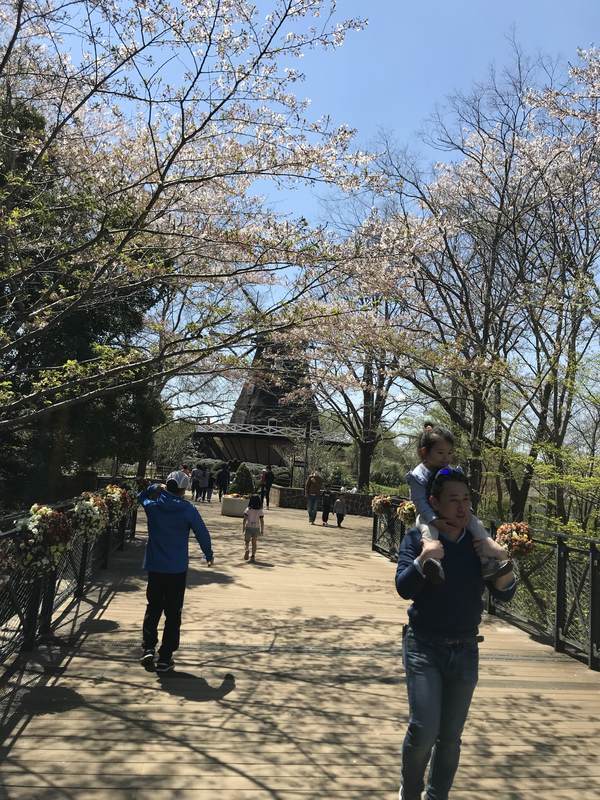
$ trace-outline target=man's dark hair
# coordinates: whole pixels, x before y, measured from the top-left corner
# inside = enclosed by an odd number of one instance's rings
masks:
[[[469,483],[467,477],[461,469],[449,467],[444,467],[436,472],[429,481],[426,492],[427,496],[432,495],[439,499],[444,485],[450,482],[456,482],[463,483],[470,490]]]
[[[189,464],[186,463],[182,464],[182,469],[188,469],[188,465]]]
[[[166,488],[168,492],[175,494],[179,493],[179,488],[180,488],[176,480],[175,479],[171,479],[166,482]]]
[[[427,421],[424,426],[424,428],[418,439],[418,450],[424,449],[428,453],[437,442],[444,440],[453,447],[455,440],[451,431],[441,426],[432,424],[431,422]]]

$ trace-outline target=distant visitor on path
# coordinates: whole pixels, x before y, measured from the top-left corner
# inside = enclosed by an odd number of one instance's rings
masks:
[[[322,494],[321,500],[322,516],[322,525],[327,526],[333,500],[331,493],[328,487],[326,486]]]
[[[262,470],[259,481],[260,485],[260,491],[261,503],[264,503],[266,499],[266,508],[269,509],[270,493],[274,480],[274,474],[271,465],[269,464]]]
[[[208,480],[206,492],[206,499],[209,504],[212,498],[213,490],[214,490],[215,478],[211,471],[209,469],[208,476]]]
[[[448,468],[453,455],[454,437],[451,431],[427,421],[418,440],[418,451],[421,461],[406,477],[410,492],[410,498],[415,506],[417,515],[416,526],[420,531],[424,541],[433,541],[438,539],[439,533],[452,534],[456,532],[447,520],[439,516],[429,503],[427,488],[434,474],[443,468]],[[484,580],[491,581],[512,570],[512,565],[504,550],[500,561],[495,555],[497,548],[489,533],[477,517],[472,514],[467,527],[474,540],[480,541],[482,545],[478,550]],[[423,565],[425,576],[434,583],[444,581],[444,572],[441,564],[434,558],[428,558]]]
[[[144,560],[144,569],[148,572],[147,593],[147,605],[143,623],[142,650],[141,664],[149,671],[155,670],[161,674],[174,669],[173,653],[179,648],[181,620],[189,559],[188,552],[189,533],[192,529],[206,559],[208,566],[212,566],[214,561],[210,535],[200,515],[193,504],[184,499],[187,476],[184,475],[179,484],[174,478],[168,479],[165,487],[155,484],[150,486],[137,496],[145,511],[148,523],[148,537]],[[158,660],[155,665],[155,650],[158,640],[158,625],[163,612],[165,619],[161,646],[158,652]]]
[[[192,500],[197,502],[200,498],[200,474],[202,469],[201,464],[198,463],[191,473],[191,486]]]
[[[337,521],[337,527],[342,527],[342,523],[347,512],[346,509],[346,504],[345,500],[342,496],[338,496],[334,502],[333,511],[335,513]]]
[[[429,800],[447,800],[459,762],[462,733],[478,678],[478,629],[483,608],[482,596],[484,585],[479,554],[485,544],[475,539],[469,528],[471,517],[471,496],[466,477],[462,471],[445,468],[435,474],[429,492],[429,501],[438,518],[447,520],[451,527],[436,540],[426,540],[417,528],[408,530],[400,546],[396,576],[396,589],[403,598],[414,600],[408,611],[409,623],[403,630],[403,662],[406,676],[409,710],[409,723],[402,749],[402,783],[399,794],[400,800],[421,800],[427,767],[431,758],[426,795]],[[498,600],[507,601],[513,597],[516,587],[514,575],[510,572],[487,584]],[[423,566],[430,557],[444,564],[445,580],[437,585],[426,579]],[[494,542],[496,559],[506,559],[506,552]],[[475,796],[484,796],[486,791],[476,792],[476,786],[470,786]]]
[[[200,501],[204,503],[207,499],[207,495],[209,483],[209,470],[205,467],[201,467],[199,471],[198,477],[200,492]]]
[[[216,478],[216,482],[218,493],[219,502],[221,501],[223,494],[227,493],[229,487],[230,477],[230,473],[228,465],[223,465],[217,473]]]
[[[307,501],[307,508],[310,524],[314,524],[316,518],[321,490],[323,485],[323,480],[319,468],[317,467],[308,478],[305,485],[305,494]]]
[[[189,489],[191,485],[190,469],[187,464],[182,464],[181,469],[173,471],[167,476],[166,483],[170,480],[176,481],[179,487],[185,490]]]
[[[248,506],[245,510],[242,525],[242,529],[245,543],[244,560],[249,560],[255,562],[258,538],[264,536],[264,515],[261,498],[258,494],[254,494],[249,499]]]

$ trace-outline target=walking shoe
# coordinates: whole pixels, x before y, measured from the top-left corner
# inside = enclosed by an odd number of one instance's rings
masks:
[[[500,577],[509,573],[513,568],[513,562],[509,559],[501,561],[494,559],[487,559],[482,562],[482,574],[485,581],[493,581]]]
[[[445,581],[445,574],[441,563],[437,559],[427,558],[423,565],[423,572],[426,578],[433,584],[438,585]]]
[[[255,555],[253,554],[250,558],[250,562],[253,563],[255,563]]]
[[[246,562],[249,558],[249,552],[247,549],[244,553],[244,560],[246,560]]]
[[[155,653],[154,649],[149,648],[144,650],[143,654],[140,660],[140,664],[148,671],[154,671],[155,667],[154,661],[155,657]]]
[[[156,664],[156,673],[166,673],[170,672],[174,670],[174,662],[172,658],[167,660],[163,660],[159,658],[158,662]]]

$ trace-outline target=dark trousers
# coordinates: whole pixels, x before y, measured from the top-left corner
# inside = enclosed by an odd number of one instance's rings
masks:
[[[159,656],[160,660],[168,660],[179,647],[180,637],[181,617],[186,585],[186,572],[178,573],[171,573],[149,572],[147,587],[147,605],[143,623],[143,649],[154,649],[158,641],[158,625],[163,611],[165,615],[165,620]]]
[[[312,523],[314,523],[317,513],[318,506],[319,500],[319,495],[308,495],[307,500],[307,506],[309,521]]]
[[[322,513],[322,522],[327,523],[328,521],[330,510],[325,508],[323,508]]]
[[[200,485],[198,480],[193,480],[191,484],[191,487],[192,497],[194,500],[198,500],[200,495]]]
[[[270,494],[270,486],[261,486],[260,494],[261,498],[261,502],[263,506],[266,499],[266,507],[269,508]]]
[[[452,644],[418,636],[409,627],[403,640],[403,659],[405,668],[410,715],[408,728],[402,749],[402,783],[404,800],[420,800],[424,785],[425,772],[431,757],[426,796],[428,800],[447,800],[459,762],[462,731],[467,717],[472,697],[478,678],[478,647],[476,639]]]
[[[206,501],[207,494],[208,490],[208,486],[204,486],[200,487],[200,498],[202,501]]]
[[[337,526],[340,527],[341,527],[341,525],[345,516],[344,514],[336,513],[337,522]]]
[[[223,494],[226,494],[228,486],[224,485],[220,485],[220,484],[217,486],[218,490],[218,494],[219,502],[222,498]]]

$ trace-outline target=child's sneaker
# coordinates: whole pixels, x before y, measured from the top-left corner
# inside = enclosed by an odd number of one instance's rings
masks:
[[[485,581],[493,581],[500,577],[509,573],[513,568],[513,564],[510,559],[502,560],[502,561],[495,559],[482,559],[482,574]]]
[[[430,558],[425,560],[423,567],[423,572],[426,578],[433,584],[438,585],[445,581],[445,574],[441,562],[436,559]]]

